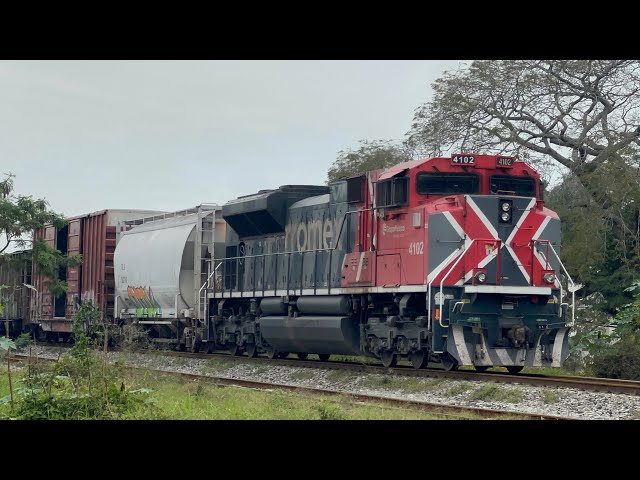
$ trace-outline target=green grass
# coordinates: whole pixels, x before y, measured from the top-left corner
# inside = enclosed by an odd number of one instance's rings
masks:
[[[376,364],[380,363],[380,360],[375,358],[360,356],[336,355],[331,355],[330,361],[337,361],[358,363],[365,364]],[[315,359],[315,355],[311,357]]]
[[[467,392],[468,391],[472,388],[472,384],[469,382],[464,381],[466,382],[461,382],[448,389],[447,394],[453,396],[462,394]]]
[[[270,369],[268,368],[270,367],[262,365],[258,365],[252,368],[252,374],[258,375],[266,372]]]
[[[576,376],[580,373],[566,370],[562,368],[542,367],[525,367],[522,371],[523,374],[533,374],[555,376]],[[506,369],[501,368],[500,370],[506,371]]]
[[[556,403],[560,401],[560,396],[557,391],[551,390],[544,390],[543,392],[542,399],[545,404],[551,404]]]
[[[309,369],[302,369],[291,373],[290,377],[295,380],[311,380],[315,375],[314,371],[313,371]]]
[[[424,381],[418,378],[406,377],[397,377],[390,375],[371,375],[362,379],[360,385],[365,387],[379,389],[391,389],[402,390],[408,393],[422,392],[432,390],[442,382],[442,379],[431,379]]]
[[[355,373],[344,370],[332,370],[326,374],[326,379],[332,382],[342,384],[347,384],[352,382],[356,380],[359,376]]]
[[[468,400],[476,401],[480,400],[485,401],[503,401],[511,403],[520,403],[523,399],[523,394],[516,390],[508,389],[492,383],[484,384],[477,390],[472,393],[468,398]]]
[[[148,371],[127,372],[127,389],[148,388],[152,390],[151,396],[153,404],[158,408],[139,411],[126,418],[145,419],[205,420],[228,419],[291,419],[314,420],[326,419],[389,420],[411,419],[418,420],[460,419],[481,419],[479,415],[468,413],[454,413],[441,411],[409,409],[369,402],[363,403],[348,395],[337,397],[276,390],[272,391],[258,390],[236,387],[221,387],[205,380],[192,380],[163,373]],[[5,370],[0,370],[0,398],[9,394],[8,378]],[[0,418],[10,418],[10,404],[0,405]],[[408,390],[418,379],[396,379]],[[27,373],[25,368],[13,375],[14,389],[19,383],[19,378]],[[422,388],[429,388],[443,380],[434,378],[431,382],[422,382]],[[507,415],[503,419],[512,418]]]
[[[329,398],[321,395],[312,395],[296,392],[270,391],[256,390],[237,387],[221,387],[202,380],[194,381],[154,372],[138,374],[135,382],[154,390],[153,397],[166,418],[175,419],[298,419],[306,420],[329,419],[356,419],[360,420],[385,419],[441,419],[451,417],[445,414],[383,406],[373,403],[356,403],[349,396]],[[464,418],[475,419],[480,418],[472,414],[464,414]]]
[[[640,410],[636,410],[638,411],[633,412],[630,418],[632,418],[630,419],[640,420]]]

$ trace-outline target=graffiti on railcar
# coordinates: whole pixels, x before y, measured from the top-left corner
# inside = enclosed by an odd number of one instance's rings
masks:
[[[153,318],[162,316],[162,309],[158,301],[154,297],[152,290],[150,286],[148,288],[143,286],[137,287],[128,286],[127,293],[130,300],[136,308],[136,317],[141,318],[146,317]]]

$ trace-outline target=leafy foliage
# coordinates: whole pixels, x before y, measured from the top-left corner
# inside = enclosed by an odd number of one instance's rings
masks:
[[[394,165],[411,160],[411,157],[406,149],[401,145],[396,144],[388,140],[369,141],[361,140],[360,146],[356,151],[352,150],[340,151],[336,160],[329,169],[328,174],[328,180],[331,181],[369,171],[378,169],[387,168]]]
[[[634,337],[624,338],[610,347],[602,350],[594,356],[592,363],[593,374],[598,377],[634,380],[640,380],[640,344],[635,336]]]
[[[12,349],[16,349],[16,345],[13,341],[9,339],[4,337],[0,337],[0,351],[8,351]]]
[[[97,307],[89,302],[84,302],[74,318],[73,329],[75,344],[69,355],[64,357],[53,365],[39,363],[31,367],[30,372],[23,380],[23,386],[17,390],[16,417],[23,419],[117,419],[142,417],[149,418],[157,417],[158,411],[150,399],[150,391],[146,389],[128,389],[120,366],[110,364],[89,348],[89,340],[86,333],[90,325],[101,316]]]
[[[0,253],[4,252],[12,242],[23,249],[29,241],[24,238],[30,236],[35,230],[47,224],[52,224],[61,229],[65,222],[63,217],[47,208],[47,202],[41,199],[35,200],[31,196],[13,195],[15,175],[8,173],[0,184],[0,233],[5,235],[4,245],[0,245]]]

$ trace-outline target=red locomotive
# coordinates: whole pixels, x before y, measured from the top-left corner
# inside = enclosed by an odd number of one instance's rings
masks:
[[[295,353],[302,357],[317,353],[324,360],[332,354],[365,355],[380,358],[385,366],[393,366],[399,357],[408,358],[417,369],[431,361],[440,362],[448,369],[470,364],[479,370],[502,365],[514,374],[526,366],[561,366],[568,353],[567,302],[558,276],[565,271],[559,259],[560,222],[556,213],[544,207],[539,175],[532,168],[510,156],[462,154],[415,161],[333,182],[328,186],[285,186],[232,200],[222,207],[222,216],[227,224],[224,254],[212,257],[207,281],[202,287],[210,301],[199,321],[186,328],[185,342],[193,348],[204,342],[209,349],[222,348],[252,356],[264,351],[271,357]]]

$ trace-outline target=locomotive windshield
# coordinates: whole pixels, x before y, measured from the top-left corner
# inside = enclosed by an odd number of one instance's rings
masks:
[[[532,197],[536,197],[536,192],[535,179],[528,177],[517,177],[505,175],[492,175],[490,181],[491,191],[492,195],[500,191],[505,192],[514,192],[515,196]]]
[[[420,194],[471,194],[479,192],[479,178],[477,174],[436,173],[419,173],[417,176],[417,192]]]

